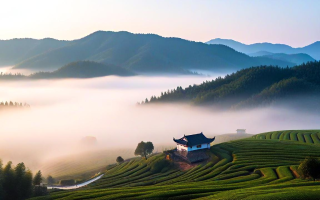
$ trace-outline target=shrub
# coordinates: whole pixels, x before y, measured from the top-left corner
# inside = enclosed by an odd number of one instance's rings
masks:
[[[320,164],[319,160],[313,157],[307,157],[299,166],[298,170],[302,173],[302,177],[307,178],[312,178],[315,182],[315,179],[320,177]]]
[[[121,156],[118,156],[116,160],[117,163],[121,163],[125,161],[124,160]]]

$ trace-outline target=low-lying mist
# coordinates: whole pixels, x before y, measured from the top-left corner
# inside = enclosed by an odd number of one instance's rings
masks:
[[[30,81],[2,82],[0,86],[0,101],[10,101],[25,102],[30,104],[31,108],[17,111],[0,111],[0,157],[5,161],[24,162],[33,169],[41,168],[44,163],[63,155],[78,153],[88,149],[81,145],[80,140],[86,136],[93,136],[97,138],[97,149],[134,149],[139,141],[152,141],[155,146],[155,151],[162,151],[164,146],[174,146],[172,138],[178,138],[186,134],[192,134],[202,132],[209,137],[226,133],[234,133],[237,128],[246,128],[247,132],[253,134],[268,131],[290,129],[317,129],[320,115],[285,109],[273,108],[233,111],[217,111],[213,109],[181,104],[137,106],[136,103],[167,90],[180,86],[184,87],[194,84],[198,84],[206,80],[210,80],[216,77],[192,76],[164,77],[110,77],[86,79],[52,80]]]

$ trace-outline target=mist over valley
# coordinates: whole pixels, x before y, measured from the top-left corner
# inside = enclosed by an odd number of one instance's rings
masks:
[[[201,107],[180,103],[174,103],[145,106],[137,106],[137,102],[146,97],[166,91],[177,86],[186,87],[191,84],[200,84],[207,80],[211,80],[217,77],[193,76],[181,76],[169,77],[145,76],[123,77],[110,76],[101,78],[83,79],[37,80],[10,82],[0,85],[1,95],[1,101],[12,100],[26,102],[31,105],[30,109],[18,111],[0,111],[1,128],[0,144],[2,149],[0,157],[5,161],[10,160],[16,161],[23,160],[31,169],[36,169],[60,158],[86,152],[107,150],[116,153],[117,149],[126,149],[127,158],[133,155],[134,146],[142,140],[154,142],[156,152],[161,152],[163,149],[173,147],[172,137],[178,137],[182,135],[203,132],[209,136],[214,136],[227,133],[234,133],[237,128],[246,128],[249,133],[253,134],[275,130],[298,129],[315,129],[320,118],[317,113],[300,111],[291,107],[266,107],[235,111],[229,110],[223,110],[209,106]],[[94,136],[97,140],[97,144],[91,148],[84,148],[80,144],[81,139],[87,136]],[[114,158],[105,154],[105,158],[98,157],[102,164],[112,163]],[[58,169],[51,168],[43,171],[45,173],[53,172]]]
[[[320,45],[319,0],[245,1],[181,1],[112,0],[104,1],[98,0],[14,1],[2,0],[1,4],[0,25],[0,200],[67,200],[86,199],[107,200],[111,199],[182,200],[275,200],[320,199]]]

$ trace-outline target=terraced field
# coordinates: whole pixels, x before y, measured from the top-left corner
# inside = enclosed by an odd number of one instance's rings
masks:
[[[264,133],[253,136],[253,138],[258,139],[265,139],[284,140],[288,140],[306,143],[311,144],[320,144],[320,130],[287,130],[285,131],[277,131]]]
[[[291,133],[305,137],[307,134],[314,141],[312,134],[316,132],[317,137],[317,131],[284,131],[278,132],[264,133],[249,139],[245,139],[219,144],[214,146],[209,150],[212,154],[212,158],[209,162],[201,164],[193,168],[186,171],[180,171],[173,164],[167,163],[163,164],[165,154],[159,154],[155,155],[146,160],[138,158],[119,165],[109,166],[103,178],[86,188],[72,191],[52,191],[48,196],[35,198],[33,199],[150,199],[261,199],[318,199],[320,192],[320,182],[300,179],[297,170],[298,164],[307,156],[315,156],[320,157],[320,146],[314,142],[310,143],[306,142],[291,140]],[[162,163],[163,168],[157,169],[159,163]]]

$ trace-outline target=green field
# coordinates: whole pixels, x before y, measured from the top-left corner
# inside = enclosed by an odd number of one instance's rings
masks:
[[[39,166],[44,175],[52,175],[56,180],[65,179],[76,179],[81,180],[90,178],[93,175],[98,172],[105,169],[105,165],[106,166],[115,162],[115,158],[120,154],[125,159],[130,158],[134,156],[133,149],[105,149],[101,150],[91,151],[65,156],[59,157],[46,161],[43,165]]]
[[[106,170],[103,178],[87,187],[82,189],[70,191],[52,191],[48,196],[35,198],[33,199],[147,199],[265,199],[318,199],[320,192],[320,182],[300,179],[297,171],[297,167],[302,160],[307,156],[313,156],[320,157],[320,145],[316,142],[319,138],[318,131],[280,131],[260,134],[248,139],[243,139],[219,144],[215,145],[211,148],[212,158],[210,162],[204,163],[186,171],[181,171],[172,166],[167,166],[159,171],[154,171],[154,166],[164,159],[164,154],[160,154],[154,155],[147,160],[137,158],[119,165],[111,166]],[[299,138],[304,138],[304,140],[299,140]]]

